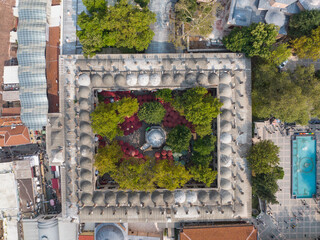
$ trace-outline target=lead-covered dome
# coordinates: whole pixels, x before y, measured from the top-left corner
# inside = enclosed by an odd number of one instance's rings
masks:
[[[130,86],[135,86],[137,83],[138,79],[136,75],[134,74],[128,74],[126,77],[127,85]]]
[[[125,240],[123,230],[119,229],[121,228],[119,227],[114,224],[100,224],[95,230],[95,240]]]
[[[79,85],[84,86],[89,86],[90,84],[90,77],[86,74],[81,74],[78,79],[78,81]]]

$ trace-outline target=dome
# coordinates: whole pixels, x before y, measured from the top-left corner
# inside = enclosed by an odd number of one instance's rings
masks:
[[[88,100],[86,99],[81,98],[79,102],[80,109],[83,110],[89,110],[90,106],[90,104]]]
[[[138,205],[140,203],[139,198],[139,197],[138,193],[134,192],[130,192],[128,196],[128,202],[132,204],[133,205]]]
[[[230,110],[223,110],[220,116],[221,121],[224,121],[222,120],[230,122],[232,119],[233,121],[234,116],[233,118],[232,114]]]
[[[151,130],[146,132],[146,139],[147,143],[149,143],[152,147],[157,148],[162,146],[165,140],[166,136],[165,131],[160,127],[151,127]]]
[[[231,166],[232,162],[231,158],[230,157],[225,155],[221,155],[220,158],[220,165],[224,167],[228,167],[227,168]],[[231,154],[230,152],[229,156]]]
[[[85,110],[81,110],[79,116],[80,121],[85,121],[89,122],[90,120],[90,113],[89,112]]]
[[[138,79],[138,84],[141,86],[147,86],[149,82],[149,76],[146,74],[139,74]]]
[[[186,75],[186,83],[190,85],[192,85],[196,82],[196,78],[195,74],[191,73],[190,73]]]
[[[146,192],[141,192],[140,195],[140,202],[145,204],[149,202],[150,200],[150,194]]]
[[[192,204],[196,202],[197,200],[197,195],[195,191],[187,191],[186,196],[186,200],[188,203],[192,203]]]
[[[155,191],[151,194],[151,198],[153,202],[158,204],[161,203],[163,198],[161,193],[159,191]]]
[[[172,204],[174,201],[174,197],[172,193],[173,192],[167,191],[165,191],[163,195],[163,198],[164,202],[169,203],[167,204]]]
[[[102,84],[102,79],[100,75],[99,74],[95,74],[91,76],[91,81],[93,86],[96,87],[101,86]]]
[[[223,178],[230,179],[232,177],[232,173],[230,169],[231,168],[225,167],[220,167],[220,177]]]
[[[221,201],[222,205],[230,204],[232,201],[232,196],[230,192],[226,190],[222,190],[220,191]]]
[[[124,240],[125,238],[123,232],[119,227],[114,224],[100,224],[95,230],[95,240]]]
[[[107,74],[103,76],[103,84],[107,87],[112,87],[114,84],[114,80],[112,75],[111,74]]]
[[[105,195],[105,202],[109,204],[112,203],[114,203],[116,198],[115,193],[110,191],[111,192],[106,192]]]
[[[84,86],[89,86],[90,84],[90,77],[86,74],[81,74],[78,79],[78,81],[79,85]]]
[[[203,203],[204,203],[208,202],[209,198],[208,193],[205,191],[199,191],[198,196],[199,201]]]
[[[223,105],[221,108],[222,109],[231,109],[232,107],[232,102],[230,98],[222,97],[220,97],[220,101],[224,104]]]
[[[303,7],[304,8],[307,10],[318,9],[319,11],[320,7],[320,3],[319,0],[301,0],[299,1],[300,3]]]
[[[226,84],[219,84],[219,96],[222,96],[230,98],[232,97],[232,90],[230,86]]]
[[[126,204],[127,202],[127,194],[125,192],[121,191],[117,193],[117,203],[122,204]]]
[[[179,84],[183,82],[184,80],[184,76],[183,78],[182,74],[175,74],[174,77],[174,83]]]
[[[91,167],[91,160],[89,158],[85,157],[81,157],[80,162],[81,169],[82,168],[87,168]]]
[[[206,75],[202,73],[200,73],[199,75],[198,73],[197,79],[197,83],[200,85],[206,85],[208,82]]]
[[[137,76],[134,74],[128,74],[126,77],[127,85],[130,86],[135,86],[137,83]]]
[[[158,86],[161,82],[161,78],[159,74],[152,74],[150,77],[150,84],[153,86]]]
[[[89,157],[90,158],[92,152],[90,147],[89,147],[85,145],[84,145],[82,146],[81,146],[80,150],[81,156],[85,157]]]
[[[91,182],[87,181],[88,180],[83,180],[82,182],[81,180],[80,186],[81,190],[85,192],[90,192],[88,193],[92,192],[92,186]]]
[[[232,126],[230,122],[226,121],[222,121],[220,124],[220,128],[221,132],[228,132],[232,130]]]
[[[183,203],[186,201],[186,196],[185,192],[184,192],[180,190],[176,191],[174,193],[175,202],[178,203],[182,204]]]
[[[220,149],[220,154],[227,155],[225,156],[230,156],[232,153],[232,148],[230,146],[225,144],[221,144]]]
[[[281,9],[271,9],[267,11],[265,18],[266,23],[271,24],[272,24],[276,25],[280,27],[284,25],[285,23],[285,17],[284,13],[279,10]]]
[[[81,144],[83,145],[90,146],[92,143],[92,138],[87,134],[81,134],[80,139]]]
[[[166,73],[162,75],[162,85],[167,85],[171,83],[172,82],[172,78],[170,74],[168,74]]]
[[[79,97],[82,98],[88,98],[90,94],[90,89],[87,87],[81,86],[79,89]]]
[[[121,74],[119,74],[115,76],[115,82],[117,86],[122,87],[126,86],[126,82],[125,77]]]
[[[220,201],[220,194],[215,190],[211,191],[210,190],[209,196],[210,202],[213,202],[215,204]]]
[[[224,73],[220,75],[220,83],[229,85],[231,83],[232,79],[231,75],[228,73]]]
[[[105,205],[104,200],[104,196],[102,192],[94,192],[93,197],[93,202],[98,205],[100,206],[104,206]]]
[[[88,122],[82,121],[80,123],[80,131],[86,133],[91,133],[92,128],[91,127],[91,126]]]
[[[92,179],[91,171],[90,171],[86,169],[82,169],[80,173],[80,175],[82,180],[86,180],[91,181]]]
[[[227,189],[231,189],[232,187],[231,181],[227,179],[223,178],[221,178],[220,182],[220,186],[221,188],[226,190]]]
[[[225,144],[230,144],[232,141],[232,135],[228,133],[224,132],[220,135],[220,141]]]
[[[81,196],[81,202],[86,205],[91,204],[92,202],[92,195],[88,193],[83,193]]]
[[[232,206],[228,205],[226,206],[222,206],[221,208],[222,212],[221,213],[227,216],[233,217],[234,213],[233,214]]]
[[[210,73],[208,77],[208,81],[210,85],[218,85],[219,83],[219,78],[217,74],[215,73]]]

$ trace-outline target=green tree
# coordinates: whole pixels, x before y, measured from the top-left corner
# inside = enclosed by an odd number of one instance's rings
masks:
[[[287,47],[290,46],[286,43],[284,43],[279,45],[275,47],[273,47],[271,48],[271,52],[269,56],[267,57],[267,61],[268,61],[272,64],[276,65],[277,66],[281,64],[281,63],[285,61],[292,55],[291,51],[292,50]]]
[[[146,49],[151,41],[154,35],[153,31],[150,29],[150,25],[156,21],[156,15],[146,8],[142,8],[129,4],[127,0],[120,0],[113,6],[101,6],[101,4],[92,6],[91,1],[86,1],[85,4],[88,4],[89,8],[88,7],[89,14],[82,12],[78,17],[78,24],[81,30],[77,31],[77,35],[83,47],[84,56],[93,56],[97,52],[101,51],[105,47],[110,47],[134,49],[138,51],[142,51]]]
[[[168,103],[172,102],[172,90],[170,89],[162,89],[158,90],[155,94],[155,97],[160,100],[164,102]]]
[[[194,166],[193,166],[189,169],[191,174],[192,175],[194,180],[205,183],[207,187],[210,187],[211,185],[215,180],[217,175],[217,171],[215,171],[208,167],[205,167],[201,165],[196,165]]]
[[[272,24],[266,24],[259,22],[261,23],[253,23],[248,27],[234,28],[229,35],[223,38],[223,42],[226,48],[231,51],[236,52],[243,52],[249,57],[258,56],[264,58],[268,58],[270,54],[270,48],[276,41],[276,37],[278,34],[279,28]]]
[[[196,153],[197,152],[202,155],[209,155],[213,150],[214,152],[215,147],[216,137],[212,135],[208,135],[201,138],[197,138],[194,143],[193,149]]]
[[[194,165],[198,165],[196,166],[202,165],[203,167],[207,167],[207,169],[212,161],[213,163],[213,159],[212,155],[203,155],[197,152],[194,152],[191,157],[192,163]]]
[[[275,195],[278,190],[279,186],[278,188],[277,182],[279,179],[283,179],[284,175],[284,172],[282,168],[278,166],[277,166],[272,169],[272,171],[267,174],[261,174],[257,175],[252,178],[252,188],[253,194],[258,196],[259,198],[273,204],[279,203],[278,202]]]
[[[86,7],[87,11],[91,13],[97,11],[101,11],[106,10],[107,6],[107,4],[105,0],[84,0],[82,1],[83,3]]]
[[[303,36],[310,36],[312,30],[316,28],[320,25],[320,10],[312,10],[308,11],[302,11],[298,14],[295,14],[290,17],[288,28],[288,33],[290,37],[295,38],[299,38]]]
[[[95,156],[95,160],[94,164],[95,168],[99,171],[99,175],[102,176],[107,173],[111,174],[117,171],[117,165],[119,161],[123,156],[123,153],[120,146],[117,141],[113,141],[110,145],[106,145],[106,146],[102,148],[98,148],[98,152]]]
[[[167,137],[166,144],[171,148],[173,152],[180,152],[185,151],[189,149],[190,140],[192,136],[191,133],[190,129],[188,127],[180,125],[178,125],[170,131]]]
[[[141,121],[144,121],[149,124],[157,124],[161,123],[165,115],[166,111],[160,102],[145,102],[141,107],[138,113],[138,116]]]
[[[164,188],[169,190],[172,191],[178,188],[183,187],[185,183],[187,183],[192,177],[189,172],[185,167],[180,164],[175,165],[174,163],[171,163],[167,160],[161,160],[161,162],[155,165],[154,170],[153,168],[155,175],[155,182],[160,188]]]
[[[252,175],[255,176],[259,174],[267,174],[271,172],[272,172],[274,167],[279,164],[280,160],[278,156],[280,148],[274,144],[271,140],[263,140],[252,146],[247,157],[250,169],[252,170]]]
[[[220,112],[220,107],[221,109],[222,103],[218,99],[209,94],[207,89],[202,87],[197,87],[188,90],[182,94],[175,97],[173,105],[182,115],[186,117],[186,119],[196,125],[195,129],[198,135],[202,137],[211,133],[212,132],[211,125],[213,118],[216,118]]]
[[[149,5],[150,0],[136,0],[134,1],[142,7],[140,8],[144,8],[147,7],[148,3]]]
[[[129,98],[124,98],[116,102],[108,104],[100,103],[91,114],[92,126],[94,132],[102,136],[106,136],[110,140],[114,139],[117,136],[123,135],[123,131],[119,128],[119,124],[123,123],[125,120],[124,118],[134,115],[138,110],[139,105],[137,99]]]
[[[315,61],[319,59],[320,59],[320,26],[314,30],[313,29],[310,37],[303,36],[299,38],[292,41],[292,46],[295,52],[299,58],[304,58],[311,59]]]

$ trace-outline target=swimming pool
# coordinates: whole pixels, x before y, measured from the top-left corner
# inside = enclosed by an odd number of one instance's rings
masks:
[[[292,162],[291,166],[292,174],[291,184],[292,192],[292,196],[298,198],[311,198],[316,192],[316,141],[314,136],[293,136],[292,143]]]

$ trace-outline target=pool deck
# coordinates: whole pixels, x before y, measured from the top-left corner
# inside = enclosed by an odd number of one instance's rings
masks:
[[[267,129],[265,123],[256,123],[256,127],[257,133],[256,137],[260,137],[261,140],[267,139],[271,140],[280,147],[280,166],[283,167],[285,174],[284,179],[278,181],[279,190],[276,194],[279,204],[267,206],[266,212],[270,214],[265,215],[264,218],[269,218],[269,223],[271,219],[272,224],[268,224],[268,221],[264,221],[265,225],[261,224],[257,226],[258,228],[261,239],[271,239],[271,232],[276,238],[274,239],[315,239],[316,237],[320,237],[320,214],[316,211],[320,211],[320,203],[315,201],[313,198],[301,199],[291,199],[291,137],[295,130],[290,130],[287,136],[284,130],[284,134],[280,133],[279,128],[275,131],[271,128]],[[320,186],[320,165],[318,161],[317,168],[317,186]],[[320,141],[317,141],[317,159],[320,159],[319,151],[320,149]],[[320,130],[315,131],[316,139],[320,140]],[[296,226],[293,230],[292,223]],[[305,205],[303,204],[302,200],[305,200]],[[319,193],[319,189],[317,189],[317,193]]]

